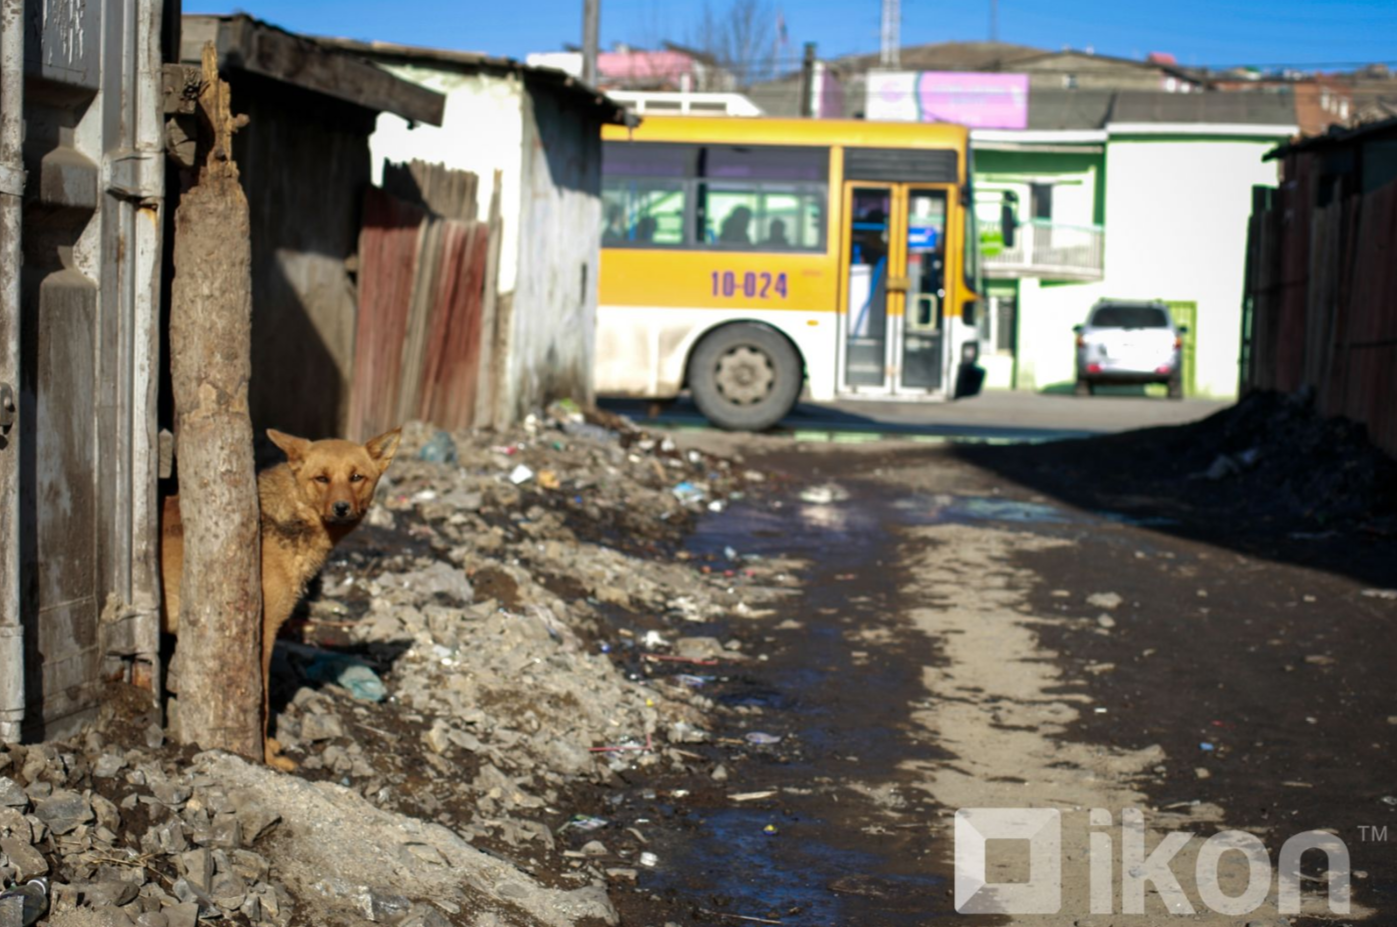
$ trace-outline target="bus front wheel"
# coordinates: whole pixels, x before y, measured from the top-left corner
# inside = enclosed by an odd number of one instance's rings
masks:
[[[745,323],[726,326],[708,334],[701,340],[690,359],[688,381],[696,405],[709,421],[723,429],[757,431],[771,427],[783,418],[795,404],[803,383],[803,368],[800,357],[784,336],[767,327]]]

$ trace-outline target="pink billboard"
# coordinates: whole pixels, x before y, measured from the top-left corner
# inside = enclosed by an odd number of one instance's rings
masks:
[[[868,119],[924,122],[941,121],[962,124],[972,128],[1023,129],[1027,127],[1029,77],[1024,74],[926,71],[922,72],[873,72],[868,75],[866,115]]]

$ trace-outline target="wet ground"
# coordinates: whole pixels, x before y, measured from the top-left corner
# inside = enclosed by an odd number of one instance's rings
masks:
[[[1167,832],[1241,829],[1260,837],[1273,859],[1289,836],[1318,828],[1341,838],[1352,857],[1353,912],[1339,922],[1397,923],[1397,681],[1391,672],[1397,656],[1397,543],[1382,531],[1339,522],[1317,533],[1297,524],[1214,523],[1155,485],[1132,496],[1119,481],[1093,495],[1080,479],[1054,486],[1019,448],[995,448],[989,457],[897,443],[817,447],[758,437],[737,442],[750,464],[791,477],[785,490],[704,518],[689,541],[690,554],[736,570],[775,558],[791,559],[800,593],[764,614],[694,631],[739,640],[754,660],[683,669],[724,711],[713,742],[693,745],[693,775],[658,782],[640,780],[608,801],[614,828],[642,828],[655,865],[611,889],[626,924],[761,923],[812,925],[913,925],[953,916],[952,815],[962,807],[1049,807],[1062,811],[1065,855],[1061,914],[1034,923],[1094,925],[1173,923],[1180,908],[1149,890],[1143,916],[1090,916],[1086,896],[1086,810],[1109,810],[1118,844],[1123,809],[1145,809],[1150,847]],[[1323,922],[1325,856],[1312,852],[1304,860],[1305,913],[1289,923]],[[1201,923],[1234,923],[1207,912],[1190,875],[1201,839],[1186,845],[1174,866]],[[990,860],[992,882],[1025,879],[1027,862],[1007,850]],[[1254,913],[1235,923],[1280,924],[1274,890]],[[1224,891],[1240,892],[1235,867],[1221,867]]]

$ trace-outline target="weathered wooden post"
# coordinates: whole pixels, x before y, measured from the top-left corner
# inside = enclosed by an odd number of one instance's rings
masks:
[[[230,113],[228,84],[219,79],[215,47],[210,42],[203,51],[203,82],[198,99],[199,143],[196,182],[183,193],[174,217],[173,280],[170,325],[171,372],[176,411],[176,439],[181,518],[184,532],[179,629],[179,725],[183,741],[262,759],[263,680],[260,662],[261,608],[259,512],[248,401],[251,325],[250,249],[248,207],[232,152],[232,134],[247,121]]]

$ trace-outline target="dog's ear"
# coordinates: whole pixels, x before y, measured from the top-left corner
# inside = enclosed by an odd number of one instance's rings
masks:
[[[386,471],[394,457],[399,446],[401,435],[401,426],[371,439],[364,445],[371,458],[378,464],[381,473]]]
[[[297,468],[304,459],[307,450],[311,442],[306,439],[289,435],[273,429],[268,429],[267,436],[274,444],[284,452],[293,469]]]

